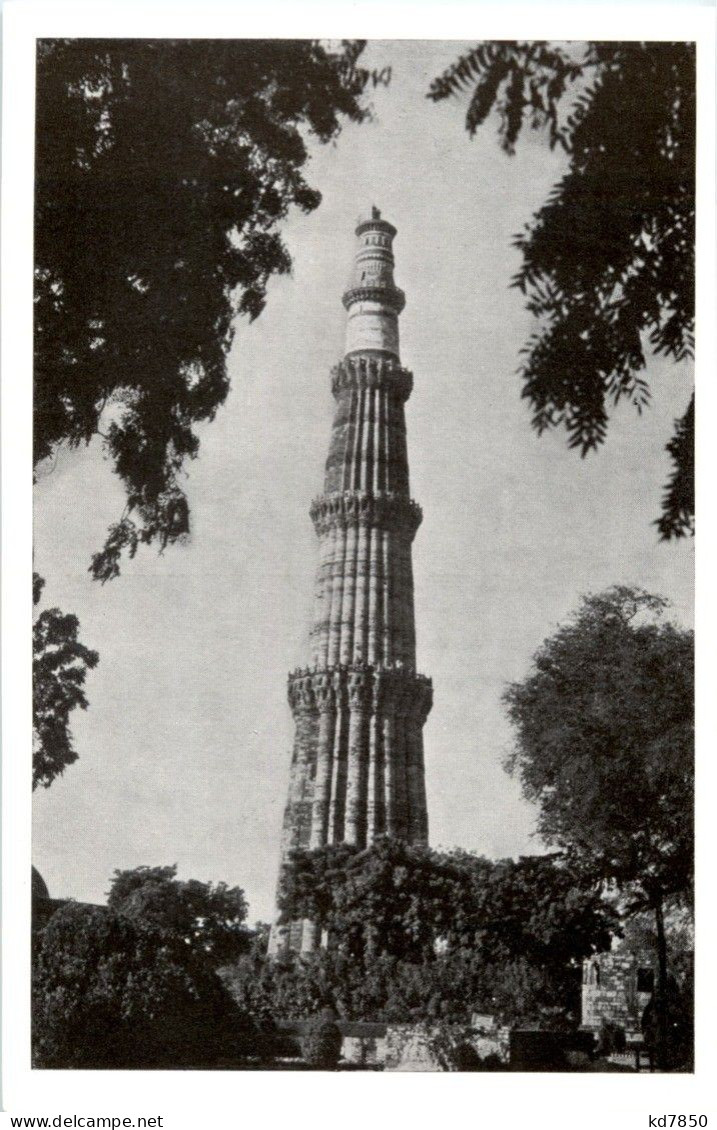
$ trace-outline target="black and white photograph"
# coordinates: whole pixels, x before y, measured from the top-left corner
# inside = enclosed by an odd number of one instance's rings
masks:
[[[20,748],[32,801],[28,1001],[33,1076],[97,1073],[212,1073],[634,1074],[633,1096],[664,1075],[692,1077],[706,1050],[695,1039],[694,431],[698,43],[694,37],[598,38],[412,38],[409,18],[400,38],[281,38],[234,35],[38,35],[34,42],[32,405],[32,755]]]

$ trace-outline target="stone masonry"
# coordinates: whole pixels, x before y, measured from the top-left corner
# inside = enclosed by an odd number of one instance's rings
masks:
[[[416,672],[416,645],[411,545],[423,515],[410,495],[404,406],[412,390],[413,375],[400,365],[398,318],[406,298],[394,283],[392,243],[397,230],[374,208],[370,217],[358,223],[353,277],[342,299],[347,312],[346,353],[331,375],[336,406],[325,472],[324,493],[312,503],[310,513],[319,542],[310,665],[289,675],[289,702],[295,722],[295,737],[281,848],[282,866],[291,851],[345,842],[364,848],[380,835],[396,836],[410,843],[427,844],[428,834],[422,729],[432,704],[432,681]],[[309,953],[321,943],[316,928],[308,921],[272,929],[269,952],[275,954],[287,948]]]
[[[611,952],[586,959],[583,966],[582,1005],[582,1027],[597,1033],[604,1024],[613,1024],[628,1032],[640,1032],[642,1014],[651,997],[655,973],[651,966],[640,966],[637,956],[628,952]]]

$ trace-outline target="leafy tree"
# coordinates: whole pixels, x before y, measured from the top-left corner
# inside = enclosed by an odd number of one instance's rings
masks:
[[[691,907],[672,899],[665,904],[664,923],[668,966],[681,985],[691,981],[693,974],[694,950],[694,921]],[[625,921],[619,945],[621,951],[633,953],[646,964],[654,964],[657,952],[657,937],[653,915],[648,912],[635,912]]]
[[[328,1070],[335,1069],[341,1056],[342,1042],[342,1036],[333,1014],[330,1010],[325,1010],[310,1019],[303,1036],[301,1045],[304,1061],[311,1067],[321,1070]]]
[[[332,942],[355,957],[382,954],[419,961],[433,953],[436,937],[448,930],[451,919],[458,911],[460,875],[447,859],[426,849],[414,848],[391,838],[382,838],[364,852],[348,845],[331,846],[311,852],[297,852],[283,874],[279,900],[283,921],[307,917],[329,932]]]
[[[471,92],[465,122],[471,137],[495,108],[502,149],[512,154],[524,123],[546,131],[551,147],[560,145],[569,156],[569,169],[515,242],[524,260],[513,282],[526,297],[526,306],[542,323],[526,344],[520,373],[538,433],[562,424],[568,432],[569,445],[584,454],[602,444],[607,433],[609,404],[625,398],[640,411],[649,401],[649,386],[643,375],[646,347],[678,360],[692,355],[694,326],[695,160],[695,51],[693,43],[587,42],[581,57],[552,43],[481,43],[463,56],[432,83],[428,96],[435,101]],[[692,399],[667,448],[674,464],[657,524],[662,539],[684,536],[694,530],[694,403]],[[566,92],[575,94],[565,113]]]
[[[132,1068],[209,1066],[251,1050],[253,1031],[210,966],[179,938],[147,928],[109,909],[68,904],[56,912],[37,937],[33,966],[33,1064],[42,1068]]]
[[[249,935],[250,939],[248,953],[254,958],[261,959],[266,956],[271,933],[271,924],[263,921],[256,921],[253,927],[249,928]]]
[[[579,1024],[579,968],[563,970],[556,977],[554,967],[544,969],[523,958],[485,962],[481,954],[466,949],[434,955],[431,959],[412,961],[383,954],[365,962],[336,949],[324,949],[308,956],[289,955],[283,960],[254,960],[244,957],[218,971],[241,1010],[249,1015],[260,1028],[281,1020],[303,1020],[328,1007],[344,1020],[398,1023],[456,1022],[468,1023],[474,1011],[492,1014],[502,1023],[562,1028]]]
[[[597,891],[580,883],[580,875],[556,856],[532,857],[495,862],[466,852],[441,853],[385,837],[363,851],[345,844],[294,854],[283,875],[279,901],[283,921],[307,917],[328,932],[331,944],[367,964],[379,954],[411,961],[429,961],[440,947],[454,952],[464,948],[478,955],[484,964],[523,958],[542,966],[565,967],[597,949],[608,948],[617,917]]]
[[[452,857],[465,871],[469,884],[469,897],[462,902],[470,911],[454,918],[446,937],[450,949],[462,947],[475,955],[480,962],[496,966],[502,962],[526,962],[533,968],[545,971],[554,978],[573,983],[572,971],[592,952],[609,949],[613,935],[619,930],[617,913],[601,896],[595,884],[586,883],[576,867],[570,865],[560,855],[530,856],[493,862],[465,853],[457,853]]]
[[[335,1007],[335,997],[332,991],[334,980],[331,973],[326,973],[321,967],[327,956],[327,951],[320,951],[317,955],[301,960],[290,957],[280,961],[267,960],[265,956],[246,955],[219,968],[218,973],[240,1009],[252,1017],[253,1021],[263,1029],[272,1029],[274,1022],[307,1018],[326,1006]],[[341,985],[347,988],[351,978],[348,967],[340,978]]]
[[[136,922],[180,940],[202,956],[211,958],[214,964],[231,960],[250,948],[254,935],[245,925],[247,905],[243,890],[237,887],[229,888],[225,883],[211,884],[193,880],[181,881],[176,878],[176,865],[161,867],[140,867],[129,870],[116,870],[108,894],[108,907]]]
[[[629,895],[628,911],[649,911],[654,916],[658,957],[657,999],[666,997],[667,962],[664,914],[666,899],[691,897],[693,858],[693,633],[658,620],[666,602],[639,589],[616,586],[603,594],[586,597],[576,615],[541,646],[526,679],[507,688],[504,698],[516,730],[516,743],[506,767],[521,778],[524,794],[539,805],[539,831],[546,841],[561,846],[573,864],[595,879],[614,884]]]
[[[33,790],[39,785],[47,788],[78,756],[72,744],[69,717],[75,708],[87,709],[87,700],[83,689],[87,673],[98,664],[99,654],[80,643],[78,638],[79,622],[76,616],[62,613],[57,607],[41,611],[33,624]],[[44,581],[36,572],[33,576],[33,599],[35,606],[40,602]]]
[[[578,871],[556,855],[495,862],[464,852],[440,853],[386,838],[363,850],[345,845],[295,853],[283,874],[280,904],[284,922],[307,917],[328,933],[329,948],[306,958],[289,954],[271,963],[243,960],[225,974],[242,1009],[262,1017],[303,1019],[326,1007],[351,1020],[424,1021],[428,1019],[467,1022],[475,1009],[493,1013],[507,1021],[559,1026],[578,1021],[580,963],[587,954],[609,947],[617,922],[613,908],[603,899],[595,884],[587,886]]]
[[[98,435],[126,491],[126,509],[92,560],[91,572],[103,582],[117,575],[123,550],[133,556],[142,542],[165,548],[189,532],[189,510],[181,479],[185,462],[198,454],[197,423],[212,419],[228,393],[226,359],[236,313],[255,318],[263,308],[269,278],[290,269],[290,258],[276,227],[294,204],[307,213],[319,206],[320,194],[303,179],[307,132],[326,143],[336,136],[344,119],[360,123],[368,114],[360,99],[370,79],[387,82],[387,74],[372,76],[357,64],[364,44],[348,41],[334,47],[308,40],[40,40],[37,57],[35,193],[35,462],[45,460],[63,442],[74,448]]]

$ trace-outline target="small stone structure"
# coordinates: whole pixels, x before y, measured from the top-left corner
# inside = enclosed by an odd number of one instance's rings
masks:
[[[357,1066],[369,1068],[382,1066],[385,1062],[386,1054],[386,1041],[387,1025],[380,1023],[373,1024],[365,1022],[353,1024],[348,1022],[338,1023],[343,1035],[342,1055],[345,1062]]]
[[[386,1037],[385,1068],[386,1072],[407,1072],[411,1071],[438,1072],[445,1070],[438,1057],[429,1031],[418,1025],[392,1025],[387,1028]]]
[[[470,1040],[471,1045],[482,1060],[490,1056],[495,1056],[506,1064],[509,1060],[510,1050],[510,1028],[498,1026],[495,1017],[488,1015],[474,1014],[471,1023],[473,1034]]]
[[[442,1071],[460,1070],[458,1053],[460,1045],[471,1047],[482,1060],[492,1055],[505,1064],[509,1063],[510,1047],[510,1028],[499,1027],[492,1016],[474,1016],[469,1030],[462,1030],[458,1025],[452,1032],[450,1026],[442,1030],[420,1025],[387,1025],[385,1048],[385,1070],[389,1072],[418,1071]]]
[[[640,962],[636,954],[617,951],[598,955],[585,960],[583,966],[582,1005],[581,1028],[597,1032],[606,1024],[616,1025],[627,1033],[640,1032],[642,1014],[652,994],[655,974],[654,967]]]
[[[339,1019],[336,1023],[342,1035],[342,1062],[353,1067],[400,1072],[419,1071],[440,1072],[458,1069],[452,1063],[451,1048],[455,1050],[461,1044],[470,1045],[482,1059],[495,1055],[504,1064],[509,1063],[510,1047],[510,1028],[499,1027],[492,1016],[474,1016],[468,1030],[460,1026],[439,1028],[418,1024],[391,1024],[379,1022],[356,1022]],[[306,1021],[289,1021],[277,1023],[282,1041],[282,1054],[298,1058]]]

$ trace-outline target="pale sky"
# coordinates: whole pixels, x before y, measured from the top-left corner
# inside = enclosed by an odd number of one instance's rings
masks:
[[[520,349],[534,325],[509,282],[520,262],[511,242],[564,170],[564,158],[528,131],[511,159],[500,152],[491,122],[471,142],[464,128],[465,102],[431,103],[424,97],[431,79],[460,53],[460,43],[397,42],[369,45],[366,65],[393,64],[393,83],[374,92],[375,121],[345,128],[334,146],[312,148],[306,177],[324,196],[313,215],[292,214],[282,230],[294,263],[293,274],[271,283],[266,310],[252,326],[240,321],[229,364],[233,390],[214,422],[201,429],[201,450],[186,479],[193,521],[191,542],[159,556],[151,548],[124,565],[120,579],[101,587],[86,572],[90,557],[123,509],[123,493],[96,443],[84,452],[63,452],[35,490],[35,568],[46,578],[45,603],[79,615],[82,641],[101,652],[99,667],[86,680],[90,708],[71,719],[79,761],[35,799],[34,859],[54,896],[102,902],[113,869],[177,862],[180,876],[238,884],[248,893],[251,920],[271,917],[293,730],[286,695],[286,673],[307,661],[316,543],[307,508],[321,488],[332,414],[329,369],[341,356],[345,321],[341,295],[352,263],[355,219],[374,202],[397,228],[395,277],[408,299],[401,321],[402,362],[414,371],[414,391],[406,409],[412,492],[425,514],[413,547],[419,669],[434,678],[434,706],[425,728],[430,844],[460,847],[497,857],[541,850],[532,834],[535,816],[501,766],[512,737],[499,699],[506,682],[524,677],[535,649],[577,605],[582,593],[631,582],[670,598],[677,621],[692,623],[692,542],[658,543],[653,524],[670,465],[664,446],[689,397],[691,367],[651,358],[647,369],[654,401],[643,417],[621,407],[600,452],[581,461],[559,433],[535,437],[516,373]]]

